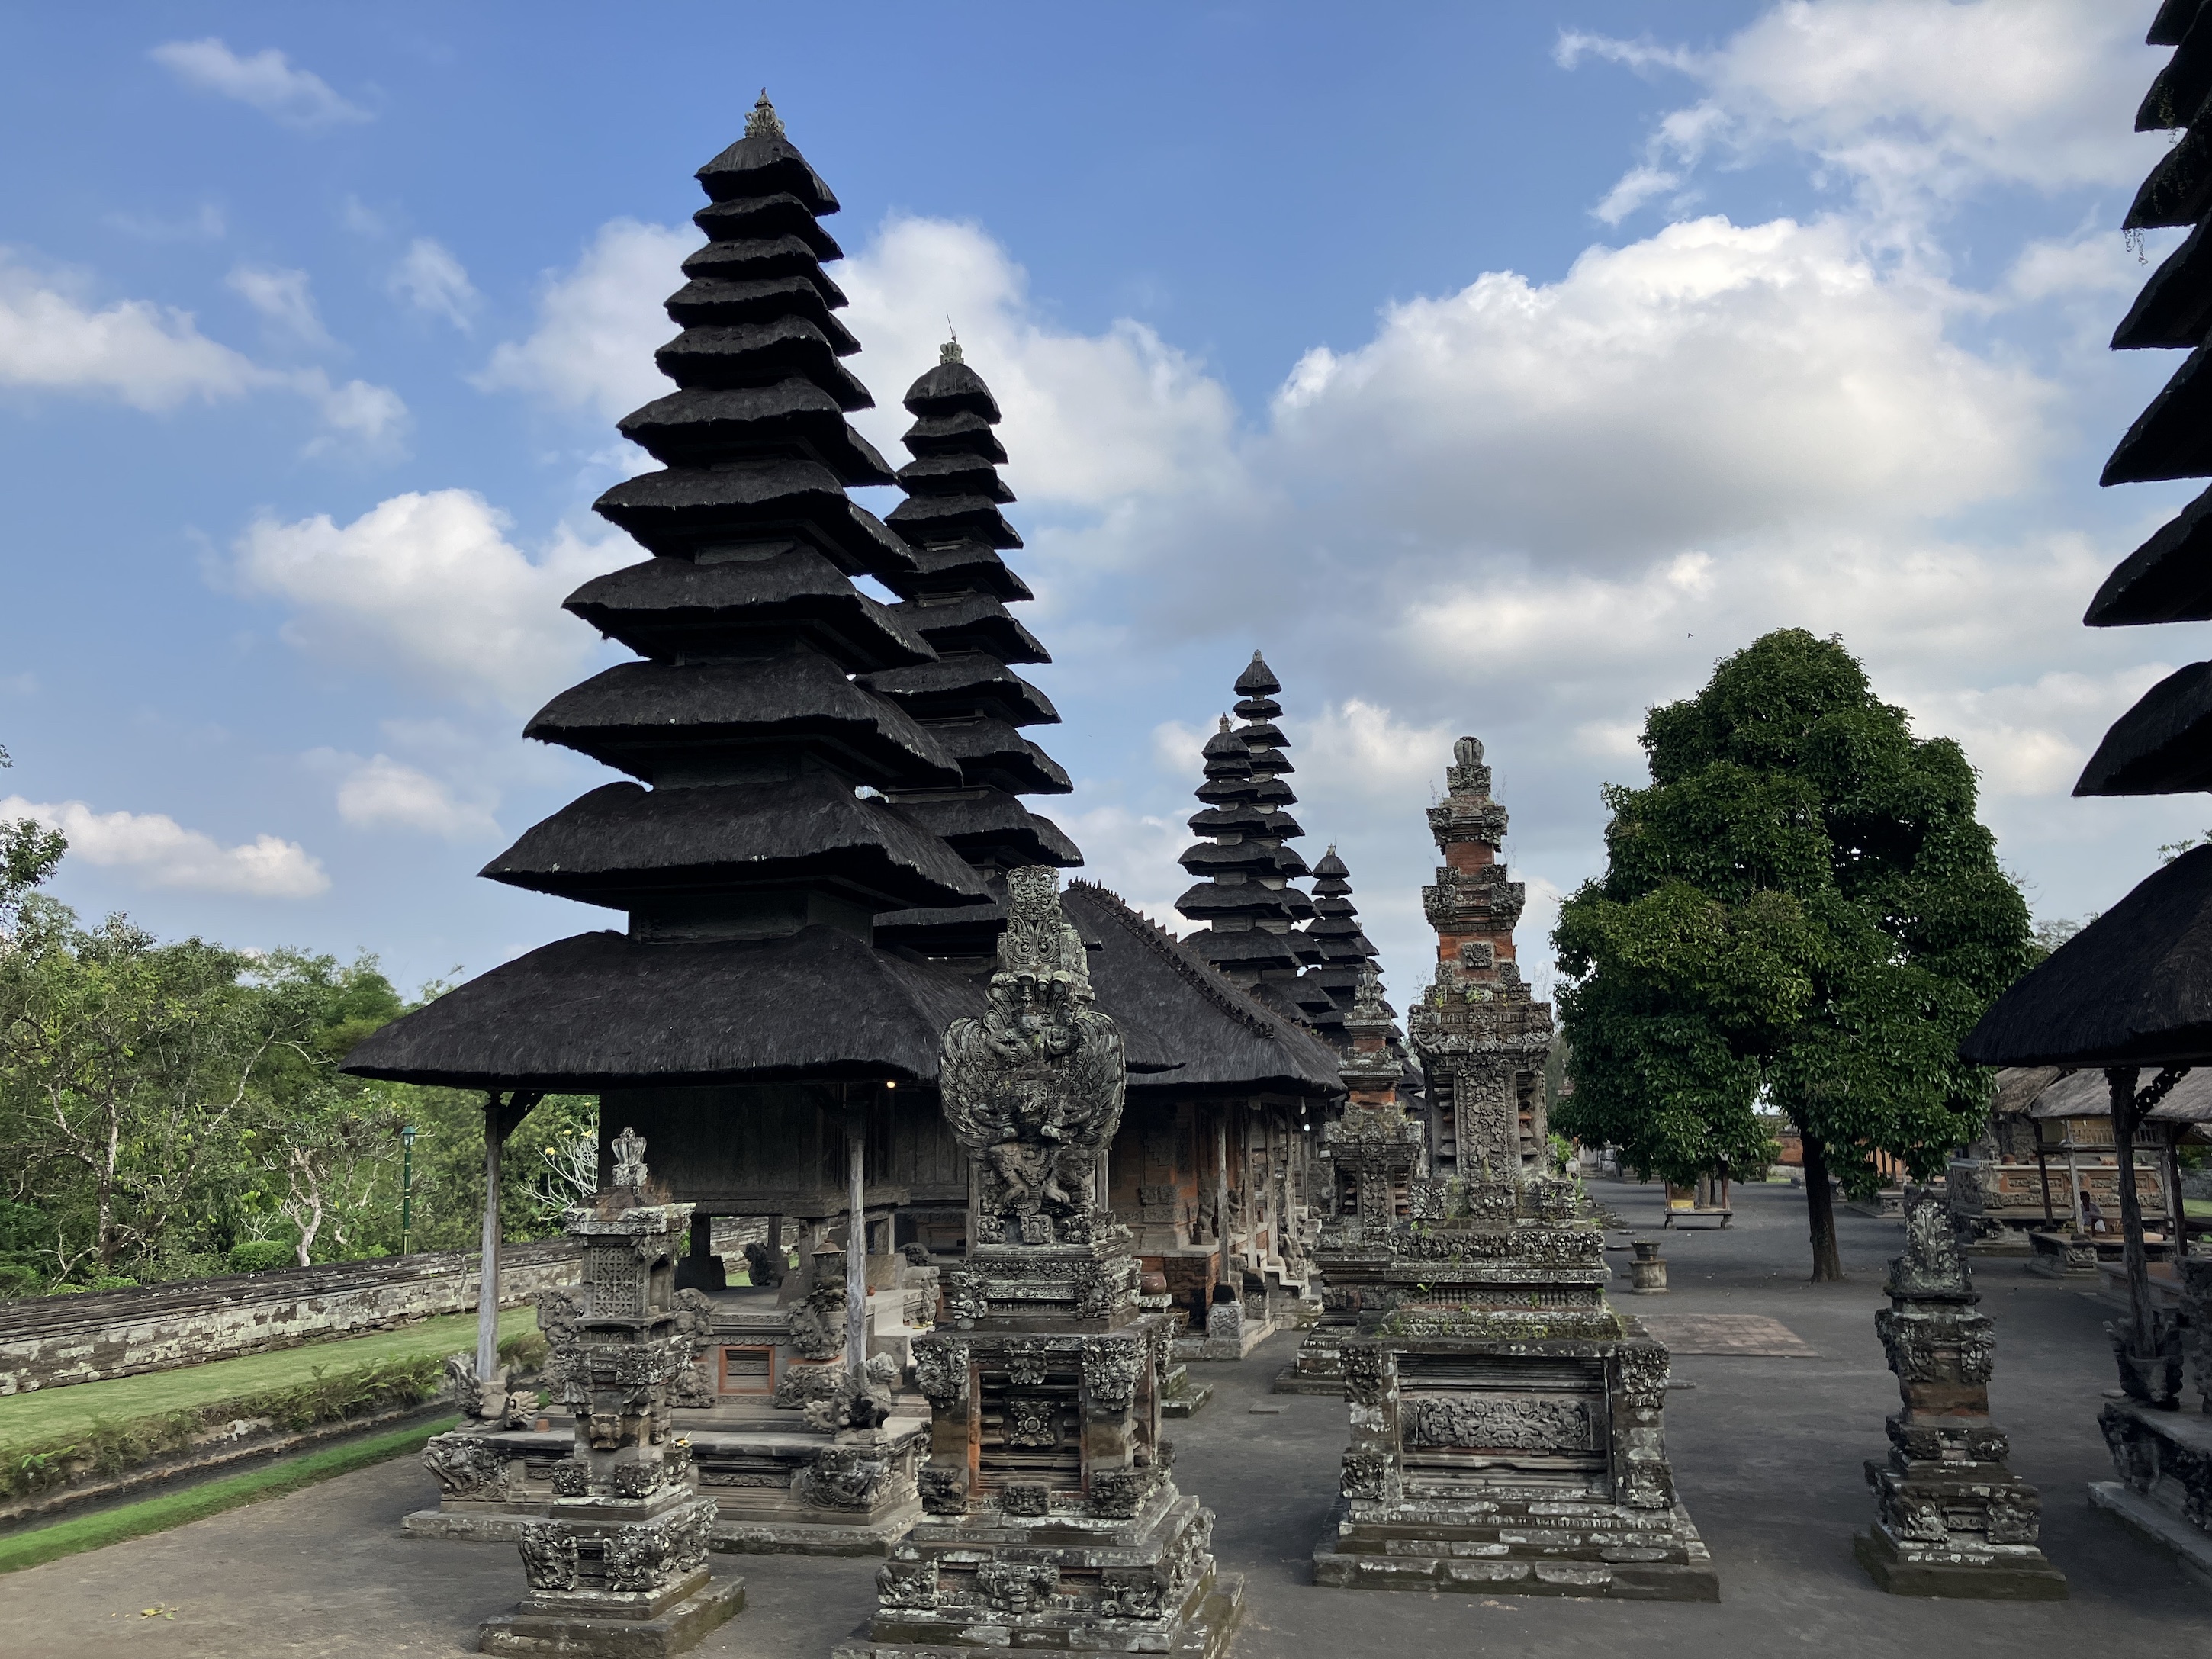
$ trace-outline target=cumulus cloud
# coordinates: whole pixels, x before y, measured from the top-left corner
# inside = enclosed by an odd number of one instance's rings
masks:
[[[410,830],[460,842],[496,837],[501,833],[489,804],[481,799],[461,797],[451,784],[381,753],[365,761],[352,756],[330,756],[329,760],[345,768],[335,797],[341,819],[359,829]]]
[[[244,298],[276,332],[307,345],[327,345],[331,342],[313,301],[308,274],[303,270],[240,265],[226,277],[226,285]]]
[[[509,540],[510,520],[473,491],[448,489],[391,497],[343,526],[324,514],[288,523],[266,515],[254,521],[236,544],[233,569],[242,589],[286,601],[293,613],[282,629],[288,642],[311,654],[381,670],[411,685],[424,685],[472,702],[526,711],[580,674],[597,650],[592,630],[559,611],[560,601],[583,580],[641,556],[635,544],[619,536],[589,543],[564,527],[534,556]]]
[[[394,298],[420,312],[441,317],[466,333],[472,327],[472,315],[481,299],[460,262],[442,244],[428,237],[415,238],[387,279],[387,290]]]
[[[544,398],[562,410],[585,412],[609,422],[673,388],[654,365],[652,354],[676,332],[661,307],[666,296],[683,284],[680,261],[702,243],[696,231],[646,224],[623,217],[603,225],[573,270],[549,275],[539,297],[538,325],[525,340],[501,343],[474,382],[480,389],[516,392]]]
[[[283,52],[270,48],[242,58],[218,37],[166,43],[153,48],[149,56],[187,87],[244,103],[298,131],[311,131],[372,120],[370,112],[339,95],[316,74],[291,65]]]
[[[2155,70],[2156,57],[2142,47],[2142,15],[2105,0],[1968,0],[1968,3],[1928,3],[1928,0],[1784,0],[1711,52],[1564,30],[1556,54],[1565,67],[1594,57],[1649,73],[1678,74],[1697,82],[1704,96],[1661,118],[1642,156],[1595,210],[1611,224],[1684,188],[1701,162],[1744,163],[1783,147],[1803,152],[1883,217],[1911,219],[1994,182],[2040,190],[2129,182],[2142,173],[2157,142],[2132,134],[2113,112],[2131,108]]]
[[[66,835],[72,860],[129,872],[148,886],[275,898],[311,898],[328,890],[331,882],[320,862],[295,842],[264,833],[249,842],[226,847],[204,833],[185,829],[166,814],[97,811],[82,801],[38,803],[12,795],[0,802],[0,819],[29,818]]]
[[[340,449],[378,457],[393,453],[406,428],[407,408],[394,391],[359,380],[335,385],[322,368],[270,369],[201,333],[191,313],[129,299],[95,309],[73,278],[35,273],[0,248],[0,386],[106,396],[148,413],[167,413],[189,402],[212,404],[269,391],[290,392],[315,405],[326,431],[307,446],[310,454]],[[273,322],[306,338],[324,338],[303,272],[241,269],[232,273],[231,285]]]

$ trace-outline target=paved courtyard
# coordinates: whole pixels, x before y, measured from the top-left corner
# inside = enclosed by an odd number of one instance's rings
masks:
[[[2212,1655],[2212,1595],[2086,1502],[2085,1483],[2110,1474],[2094,1419],[2112,1375],[2100,1326],[2112,1312],[2078,1285],[2029,1278],[2016,1262],[1984,1263],[1978,1282],[2000,1338],[1991,1411],[2013,1436],[2014,1468],[2045,1492],[2045,1547],[2074,1585],[2069,1603],[2017,1605],[1893,1599],[1875,1591],[1850,1559],[1850,1535],[1872,1513],[1860,1464],[1885,1448],[1881,1421],[1897,1398],[1871,1326],[1884,1259],[1901,1249],[1901,1227],[1846,1212],[1840,1220],[1850,1284],[1808,1285],[1802,1194],[1783,1187],[1738,1189],[1735,1228],[1663,1235],[1674,1289],[1666,1297],[1620,1296],[1623,1307],[1680,1322],[1687,1346],[1769,1350],[1678,1354],[1668,1413],[1670,1446],[1682,1493],[1723,1577],[1719,1605],[1626,1604],[1315,1589],[1307,1560],[1329,1509],[1344,1434],[1342,1402],[1267,1393],[1294,1339],[1276,1338],[1241,1365],[1206,1367],[1218,1395],[1200,1418],[1172,1425],[1178,1480],[1218,1512],[1216,1547],[1224,1568],[1248,1575],[1250,1612],[1232,1650],[1237,1659],[1337,1659],[1345,1654],[1632,1655],[1637,1659],[1753,1659],[1796,1653],[1966,1656],[2124,1650],[2176,1656]],[[434,1499],[428,1476],[407,1459],[173,1531],[0,1578],[0,1651],[15,1659],[186,1656],[452,1655],[471,1651],[477,1621],[514,1601],[522,1582],[512,1547],[408,1541],[397,1530],[400,1516]],[[873,1561],[715,1557],[716,1569],[747,1578],[750,1607],[696,1651],[704,1655],[823,1656],[872,1606]],[[1632,1224],[1656,1224],[1659,1190],[1598,1182],[1597,1196]],[[1710,1316],[1758,1316],[1778,1322],[1797,1343],[1759,1328]]]

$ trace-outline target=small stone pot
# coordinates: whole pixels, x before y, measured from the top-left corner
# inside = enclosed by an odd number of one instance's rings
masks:
[[[1660,1259],[1660,1242],[1638,1240],[1633,1243],[1633,1259],[1631,1264],[1632,1287],[1637,1294],[1663,1293],[1668,1291],[1668,1263]]]

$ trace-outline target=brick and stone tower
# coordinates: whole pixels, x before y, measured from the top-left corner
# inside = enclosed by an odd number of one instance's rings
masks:
[[[1492,775],[1479,740],[1468,735],[1455,743],[1445,801],[1428,810],[1429,826],[1445,860],[1423,893],[1425,913],[1439,939],[1436,982],[1409,1016],[1410,1036],[1428,1083],[1430,1160],[1435,1174],[1505,1180],[1544,1168],[1547,1136],[1543,1070],[1554,1031],[1551,1006],[1534,1001],[1515,960],[1513,931],[1525,903],[1525,884],[1510,880],[1498,855],[1507,828],[1507,812],[1491,795]]]
[[[1304,859],[1286,843],[1304,832],[1287,810],[1297,799],[1285,777],[1294,769],[1284,751],[1287,741],[1275,723],[1283,711],[1273,697],[1280,684],[1257,652],[1235,683],[1240,725],[1233,730],[1226,715],[1204,749],[1205,776],[1196,795],[1206,806],[1188,822],[1199,840],[1178,860],[1197,882],[1176,901],[1176,908],[1204,929],[1187,940],[1224,975],[1296,1018],[1305,1018],[1312,990],[1299,982],[1310,949],[1295,925],[1315,915],[1312,901],[1291,882],[1308,872]]]

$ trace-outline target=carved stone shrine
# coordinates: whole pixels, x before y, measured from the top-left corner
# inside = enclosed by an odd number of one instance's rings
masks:
[[[1988,1416],[1988,1389],[1995,1345],[1992,1321],[1978,1311],[1944,1198],[1920,1189],[1905,1200],[1907,1252],[1892,1261],[1885,1290],[1893,1304],[1875,1316],[1889,1367],[1898,1376],[1903,1408],[1888,1418],[1889,1456],[1865,1465],[1878,1509],[1875,1525],[1855,1539],[1855,1553],[1880,1588],[1890,1593],[1960,1598],[2063,1600],[2067,1580],[2038,1547],[2041,1503],[2037,1491],[2008,1468],[2008,1437]]]
[[[1382,1289],[1395,1237],[1408,1215],[1412,1183],[1425,1172],[1425,1150],[1422,1126],[1407,1115],[1397,1095],[1402,1073],[1395,1017],[1372,969],[1363,969],[1344,1030],[1349,1051],[1341,1066],[1350,1100],[1341,1117],[1324,1127],[1322,1155],[1334,1185],[1315,1258],[1323,1277],[1322,1314],[1273,1386],[1277,1393],[1340,1395],[1343,1391],[1342,1344],[1357,1332],[1359,1313]]]
[[[545,1376],[574,1423],[574,1449],[556,1464],[547,1517],[522,1524],[519,1546],[530,1590],[515,1609],[484,1623],[479,1649],[489,1654],[656,1656],[684,1651],[744,1606],[742,1579],[713,1579],[705,1565],[716,1504],[698,1492],[689,1442],[671,1431],[672,1393],[692,1370],[703,1296],[672,1289],[676,1261],[687,1247],[690,1204],[653,1201],[641,1138],[628,1131],[614,1139],[613,1184],[592,1206],[568,1211],[565,1230],[586,1246],[581,1286],[541,1295],[538,1315],[550,1346]]]
[[[1636,1322],[1607,1306],[1601,1234],[1573,1180],[1547,1173],[1540,1072],[1552,1022],[1512,969],[1510,930],[1521,898],[1494,859],[1505,825],[1474,738],[1456,744],[1449,800],[1429,813],[1448,863],[1425,896],[1440,937],[1438,979],[1409,1023],[1430,1082],[1431,1175],[1407,1181],[1406,1213],[1374,1236],[1384,1188],[1360,1194],[1361,1231],[1381,1252],[1363,1267],[1356,1331],[1340,1346],[1351,1431],[1332,1528],[1315,1551],[1315,1582],[1324,1585],[1638,1599],[1717,1600],[1719,1586],[1706,1548],[1675,1494],[1662,1433],[1668,1352]]]
[[[1242,1605],[1243,1580],[1218,1574],[1208,1547],[1213,1516],[1174,1486],[1159,1435],[1159,1390],[1173,1316],[1139,1307],[1139,1269],[1126,1231],[1096,1209],[1097,1162],[1121,1116],[1126,1077],[1120,1031],[1092,1007],[1085,945],[1062,915],[1054,870],[1030,866],[1008,873],[1006,916],[982,1018],[954,1021],[944,1036],[943,1109],[973,1164],[975,1200],[965,1258],[945,1274],[946,1325],[914,1341],[916,1382],[933,1407],[931,1458],[921,1478],[925,1516],[878,1575],[879,1607],[856,1644],[838,1650],[840,1659],[1037,1648],[1077,1653],[1219,1654]]]

